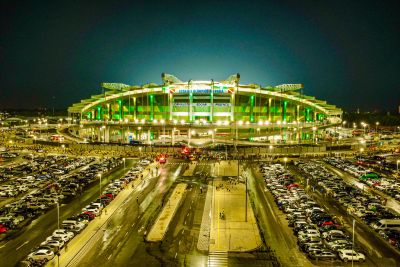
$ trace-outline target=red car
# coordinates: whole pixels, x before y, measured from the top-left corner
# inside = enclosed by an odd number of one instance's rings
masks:
[[[1,224],[0,225],[0,234],[8,232],[7,231],[7,229],[5,225]]]
[[[79,215],[81,217],[87,217],[89,221],[93,220],[96,216],[94,213],[87,211],[84,212]]]
[[[114,199],[114,195],[111,193],[106,193],[99,198],[108,198],[112,200]]]

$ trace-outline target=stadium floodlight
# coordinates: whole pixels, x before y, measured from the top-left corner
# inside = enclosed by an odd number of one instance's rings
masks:
[[[173,124],[177,124],[177,120],[175,118],[173,121]]]
[[[243,125],[243,121],[241,120],[239,121],[238,122],[239,125]]]
[[[269,125],[271,123],[268,121],[269,120],[265,121],[265,125]]]
[[[263,121],[261,119],[258,123],[258,125],[263,125]]]
[[[181,120],[181,124],[184,125],[185,124],[185,120]]]

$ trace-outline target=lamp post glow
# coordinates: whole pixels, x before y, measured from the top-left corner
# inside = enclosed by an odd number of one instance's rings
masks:
[[[126,164],[125,163],[126,159],[124,157],[123,159],[124,166],[124,170],[125,172]]]
[[[287,167],[288,166],[286,166],[288,158],[287,160],[287,157],[285,157],[284,159],[285,167],[285,171]]]
[[[101,196],[101,186],[102,174],[100,173],[98,174],[99,178],[99,199]]]

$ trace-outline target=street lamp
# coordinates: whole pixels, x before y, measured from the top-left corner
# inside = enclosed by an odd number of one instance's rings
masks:
[[[287,157],[284,158],[285,166],[285,171],[286,169],[287,166],[286,166],[288,158],[287,160]]]
[[[63,143],[61,146],[63,150],[64,155],[65,153],[65,145]]]
[[[100,173],[98,174],[99,178],[99,198],[101,198],[101,184],[102,174]]]
[[[377,129],[379,124],[381,123],[377,122],[375,123],[376,127],[376,132],[377,134]]]
[[[123,157],[124,168],[124,172],[125,170],[126,164],[125,163],[126,159],[124,158]]]
[[[57,221],[58,225],[57,223],[57,229],[60,229],[60,218],[59,203],[59,199],[56,204],[57,204]]]

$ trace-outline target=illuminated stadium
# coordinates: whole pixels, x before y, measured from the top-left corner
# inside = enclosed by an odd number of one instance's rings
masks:
[[[89,141],[100,142],[137,143],[154,143],[159,142],[173,144],[177,142],[190,142],[197,139],[205,140],[209,142],[245,142],[278,143],[299,142],[308,140],[321,129],[341,124],[342,109],[314,97],[303,95],[303,84],[286,84],[263,87],[257,84],[239,84],[240,74],[231,75],[228,79],[220,81],[206,80],[197,80],[181,81],[175,76],[162,73],[162,84],[151,83],[140,86],[134,86],[117,83],[102,83],[103,92],[74,104],[68,110],[69,116],[80,125],[75,128],[77,135]]]

